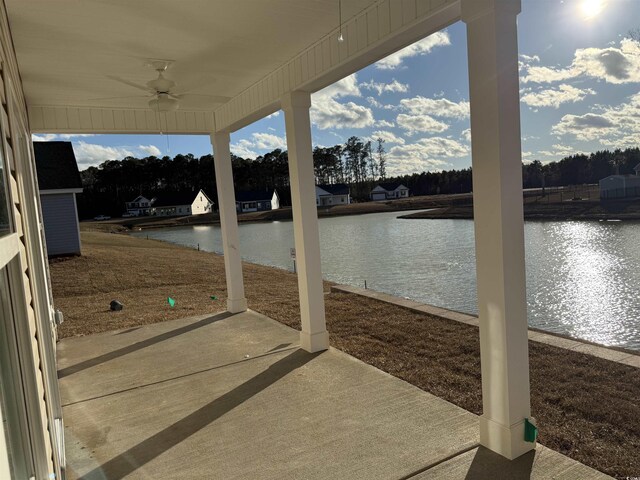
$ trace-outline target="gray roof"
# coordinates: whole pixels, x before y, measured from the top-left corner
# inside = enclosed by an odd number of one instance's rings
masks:
[[[265,201],[269,201],[273,198],[274,191],[272,188],[271,190],[253,191],[242,191],[236,192],[235,197],[235,202],[246,202]]]
[[[324,190],[332,195],[349,195],[350,191],[349,186],[345,184],[332,184],[330,185],[318,185],[318,187]]]
[[[200,193],[204,194],[201,190],[196,191],[180,192],[170,192],[159,194],[152,207],[165,207],[172,206],[191,205]],[[206,193],[205,197],[210,201]]]
[[[393,191],[402,186],[403,187],[408,190],[408,188],[398,182],[387,182],[385,183],[380,183],[376,186],[378,186],[388,191]]]
[[[82,184],[71,142],[53,141],[51,142],[34,142],[34,148],[39,189],[44,190],[77,189],[82,188]]]

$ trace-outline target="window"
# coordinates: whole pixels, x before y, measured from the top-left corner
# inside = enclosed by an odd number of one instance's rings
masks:
[[[10,198],[8,185],[10,180],[10,174],[7,170],[3,152],[0,152],[0,237],[8,234],[12,232],[9,204],[11,200]]]

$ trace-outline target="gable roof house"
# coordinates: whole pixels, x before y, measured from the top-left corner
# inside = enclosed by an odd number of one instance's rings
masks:
[[[226,459],[212,465],[187,442],[197,441],[203,451],[221,450],[211,440],[220,398],[233,408],[239,400],[250,414],[242,416],[241,429],[256,429],[265,416],[273,417],[272,402],[257,403],[272,386],[291,393],[291,377],[304,377],[308,395],[316,382],[330,384],[334,372],[318,368],[328,354],[306,355],[329,349],[320,252],[318,205],[349,203],[349,187],[315,186],[310,111],[312,94],[461,20],[467,34],[471,136],[484,139],[472,145],[477,293],[483,416],[474,419],[474,442],[511,460],[536,449],[536,441],[525,441],[525,423],[531,414],[522,196],[517,34],[521,0],[353,0],[345,3],[339,24],[336,0],[293,0],[238,2],[143,0],[132,2],[0,0],[0,190],[0,268],[0,327],[14,334],[0,337],[0,478],[64,478],[65,470],[79,477],[188,476],[187,467],[227,478],[240,475]],[[248,307],[244,281],[234,194],[230,138],[233,133],[279,110],[284,111],[298,280],[300,331],[286,334],[301,347],[271,364],[256,377],[239,378],[233,389],[202,390],[213,399],[194,414],[191,405],[170,404],[168,409],[127,402],[128,417],[101,407],[95,418],[104,423],[82,422],[85,435],[76,436],[73,405],[63,411],[57,374],[53,299],[41,229],[43,220],[37,188],[32,134],[178,134],[206,136],[212,142],[225,270],[227,313],[242,318]],[[300,430],[309,453],[295,468],[309,465],[322,475],[329,464],[352,466],[352,449],[324,450],[332,438]],[[145,419],[144,441],[108,442],[91,459],[81,444],[109,430],[114,438],[128,438],[129,418]],[[76,377],[107,379],[95,363],[64,358]],[[253,458],[243,457],[244,476],[259,476],[266,467],[266,450]],[[391,459],[371,449],[354,453],[373,469],[385,468]],[[188,208],[195,214],[196,192],[189,199],[159,200],[153,208]],[[300,411],[314,420],[333,397],[317,396]],[[284,427],[271,441],[289,458],[300,442],[289,448],[290,432]],[[278,464],[280,477],[305,476],[306,472]],[[75,435],[65,457],[64,421]],[[129,339],[126,335],[112,338],[116,354]],[[403,477],[422,464],[417,462],[389,477]],[[456,437],[443,439],[456,451],[463,451]],[[243,451],[256,446],[231,440],[227,441]],[[82,410],[91,416],[96,403],[85,401]],[[197,95],[176,95],[198,84]],[[63,183],[63,190],[80,189],[80,183]],[[198,209],[211,208],[203,194]],[[357,433],[345,425],[345,439]],[[361,447],[379,444],[377,435]],[[8,416],[5,400],[14,400]],[[421,451],[445,451],[420,445]],[[501,188],[496,192],[495,179],[500,178]],[[241,335],[232,328],[229,338]]]
[[[407,198],[409,195],[409,188],[397,182],[393,182],[391,183],[379,183],[376,187],[372,189],[370,196],[371,200],[375,201],[380,200],[384,200],[402,198]]]
[[[136,216],[140,216],[149,215],[150,209],[155,202],[156,198],[149,199],[142,195],[140,195],[130,202],[126,202],[126,213],[130,215]]]
[[[351,203],[350,192],[350,187],[345,184],[333,184],[329,185],[316,185],[316,206],[347,205]]]
[[[205,193],[201,189],[196,192],[195,191],[189,192],[167,193],[158,196],[149,210],[150,215],[163,216],[185,216],[205,214],[213,212],[213,203]]]
[[[34,148],[39,189],[46,241],[47,252],[49,256],[81,255],[81,246],[77,208],[76,195],[83,192],[82,184],[71,142],[56,141],[54,142],[34,142]]]
[[[271,210],[275,210],[280,208],[280,201],[276,189],[273,190],[237,192],[235,196],[236,211],[240,213]]]

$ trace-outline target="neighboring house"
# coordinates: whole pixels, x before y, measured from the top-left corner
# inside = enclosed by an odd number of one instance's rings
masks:
[[[239,213],[261,211],[280,209],[280,204],[279,197],[276,190],[270,191],[252,191],[238,192],[235,199],[236,207],[236,211]]]
[[[81,255],[81,247],[77,209],[76,194],[83,192],[82,184],[71,142],[55,141],[57,142],[34,142],[34,148],[45,235],[48,256]]]
[[[126,213],[130,215],[137,216],[149,215],[150,209],[154,203],[156,199],[149,199],[141,195],[140,194],[137,198],[130,202],[126,202]]]
[[[407,198],[409,195],[409,189],[405,186],[399,183],[380,183],[372,190],[370,196],[371,200],[383,200],[403,198]]]
[[[149,211],[151,215],[162,216],[185,216],[209,213],[213,212],[213,203],[203,191],[197,191],[178,193],[168,193],[160,195],[155,201]]]
[[[600,193],[600,199],[606,199],[636,197],[640,196],[640,163],[634,169],[636,175],[611,175],[599,181]]]
[[[334,184],[330,185],[316,185],[316,205],[319,206],[346,205],[351,203],[349,186],[345,184]]]

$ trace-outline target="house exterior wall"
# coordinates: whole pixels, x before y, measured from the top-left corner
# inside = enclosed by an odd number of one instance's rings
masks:
[[[61,255],[72,255],[81,253],[81,247],[79,233],[79,229],[75,198],[75,194],[71,193],[65,193],[61,194],[49,194],[41,196],[41,201],[46,240],[47,251],[50,256]]]
[[[600,193],[600,197],[604,199],[608,199],[632,197],[640,196],[640,176],[634,176],[612,175],[599,181]]]
[[[139,201],[126,202],[126,207],[127,213],[137,216],[145,215],[149,215],[149,210],[151,206],[151,201],[145,197],[135,199]]]
[[[329,194],[329,195],[316,196],[316,202],[317,206],[325,206],[342,205],[346,205],[350,203],[350,195],[333,195]]]
[[[280,208],[280,204],[278,195],[275,189],[271,200],[271,209],[274,210],[278,209]]]
[[[212,211],[211,201],[208,198],[201,190],[194,200],[191,206],[191,214],[194,215],[209,213]]]
[[[52,319],[52,308],[42,227],[42,217],[35,174],[35,160],[20,77],[12,43],[4,1],[0,2],[0,153],[4,161],[3,173],[9,196],[9,211],[13,226],[11,233],[0,237],[0,269],[8,280],[8,289],[3,289],[3,297],[11,303],[13,317],[0,319],[16,331],[17,363],[9,369],[12,378],[4,378],[24,399],[22,415],[26,418],[25,429],[28,433],[28,459],[30,474],[37,478],[48,478],[53,474],[60,478],[62,448],[56,434],[62,435],[62,426],[53,419],[62,416],[55,374],[55,364]],[[6,444],[0,446],[0,472],[9,464],[11,458]],[[10,381],[20,378],[21,384]]]

